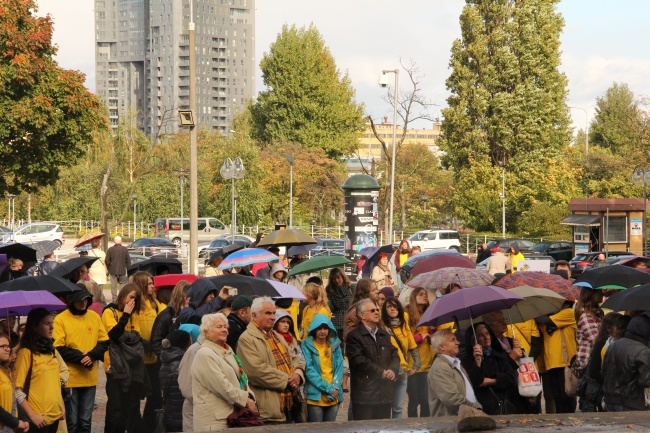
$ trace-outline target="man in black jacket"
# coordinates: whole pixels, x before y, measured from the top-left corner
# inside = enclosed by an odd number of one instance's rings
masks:
[[[238,341],[240,336],[246,329],[251,320],[251,307],[253,301],[251,297],[243,295],[239,295],[233,299],[231,306],[231,312],[228,316],[229,332],[227,338],[227,344],[231,347],[233,351],[236,351]]]
[[[346,339],[346,354],[350,365],[351,385],[351,400],[354,420],[390,418],[393,396],[393,388],[400,363],[397,350],[391,343],[389,334],[378,326],[380,319],[378,308],[371,299],[365,299],[357,302],[357,314],[361,321],[357,327],[349,332]]]
[[[116,301],[118,292],[118,283],[120,289],[128,280],[127,270],[131,263],[130,255],[127,248],[122,245],[122,239],[119,235],[114,238],[114,245],[107,250],[105,261],[110,278],[112,299],[112,303]]]

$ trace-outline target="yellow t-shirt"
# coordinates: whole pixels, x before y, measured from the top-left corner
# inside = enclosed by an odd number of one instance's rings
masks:
[[[100,342],[108,340],[108,336],[100,317],[96,314],[88,312],[82,315],[73,315],[70,310],[66,310],[56,316],[53,323],[53,328],[54,346],[57,347],[63,346],[78,350],[84,354],[90,351]],[[70,377],[66,388],[97,386],[98,382],[98,361],[94,361],[91,370],[80,364],[68,363]]]
[[[121,318],[124,313],[116,309],[107,308],[103,311],[102,320],[107,333],[111,331],[113,327],[115,327]],[[133,319],[133,316],[131,316],[125,328],[125,331],[135,331],[140,332],[139,328],[136,323]],[[104,355],[104,359],[103,366],[105,371],[109,369],[110,363],[109,351],[107,350]],[[117,321],[116,318],[116,314],[117,316]]]
[[[331,320],[331,313],[328,307],[323,306],[317,310],[309,306],[306,306],[303,311],[302,316],[301,333],[300,335],[301,339],[305,339],[308,334],[308,329],[316,314],[322,314],[326,315]]]
[[[15,416],[17,416],[17,411],[12,412],[12,406],[14,394],[14,390],[12,382],[12,378],[8,375],[11,375],[11,371],[8,371],[3,368],[0,368],[0,406],[6,411],[10,413]],[[0,422],[0,429],[5,426]]]
[[[576,341],[576,322],[573,309],[567,307],[549,318],[555,323],[558,328],[552,335],[548,335],[545,325],[540,325],[540,333],[542,334],[544,342],[544,365],[546,370],[568,366],[571,359],[576,353],[577,344]],[[561,333],[563,333],[565,338],[566,344],[568,361],[564,362],[564,354]]]
[[[400,266],[403,266],[404,264],[408,259],[409,258],[409,254],[399,254],[399,262]]]
[[[37,413],[44,414],[46,424],[50,425],[60,418],[62,414],[63,402],[60,390],[61,385],[60,380],[60,372],[59,361],[55,355],[41,354],[35,354],[32,358],[30,350],[26,349],[19,349],[14,367],[15,384],[16,388],[23,388],[31,364],[32,369],[29,392],[27,400],[33,411]]]
[[[159,301],[157,310],[149,300],[146,300],[141,306],[140,311],[132,314],[132,319],[135,324],[140,330],[141,335],[143,339],[149,341],[151,337],[153,325],[157,315],[163,311],[167,306]],[[143,357],[145,364],[154,364],[157,360],[155,353],[145,351],[144,357]]]
[[[327,344],[320,344],[314,340],[314,347],[318,350],[321,375],[324,381],[331,384],[333,381],[333,372],[332,353],[331,346]],[[323,407],[331,406],[338,404],[338,400],[328,400],[327,395],[321,393],[321,397],[319,401],[313,400],[307,400],[310,404]]]

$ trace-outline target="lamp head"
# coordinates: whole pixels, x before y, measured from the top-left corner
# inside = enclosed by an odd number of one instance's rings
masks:
[[[389,85],[389,80],[388,76],[384,73],[381,74],[379,78],[378,83],[381,88],[387,88]]]

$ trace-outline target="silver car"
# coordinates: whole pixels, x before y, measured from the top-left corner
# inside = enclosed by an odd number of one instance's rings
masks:
[[[57,242],[60,246],[65,242],[63,229],[57,224],[44,222],[32,223],[22,225],[18,227],[11,233],[6,233],[2,235],[2,243],[14,242],[17,243],[31,243],[48,240]]]

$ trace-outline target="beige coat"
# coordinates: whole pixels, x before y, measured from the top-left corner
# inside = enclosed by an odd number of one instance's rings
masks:
[[[227,428],[226,418],[232,413],[236,406],[241,407],[245,406],[249,397],[249,390],[242,390],[238,379],[239,367],[230,348],[224,348],[206,339],[196,354],[192,363],[193,428],[194,431],[204,431],[221,430]]]
[[[504,253],[499,251],[492,255],[489,260],[486,268],[487,272],[493,275],[500,273],[506,273],[506,264],[508,259]]]
[[[460,372],[452,366],[451,362],[442,356],[436,356],[427,377],[428,382],[430,415],[432,417],[454,415],[458,415],[458,411],[461,405],[464,404],[478,409],[482,408],[479,402],[469,402],[466,398],[466,387],[465,382]],[[468,379],[470,378],[465,370],[461,365],[463,372]]]
[[[251,321],[239,339],[237,346],[237,353],[244,365],[244,369],[249,377],[250,388],[255,392],[257,407],[264,421],[281,422],[287,421],[280,404],[280,393],[286,389],[289,377],[287,374],[277,369],[274,357],[266,342],[261,330]],[[283,337],[276,334],[291,358],[291,369],[300,375],[302,384],[304,382],[304,365],[302,360],[289,349]]]
[[[191,370],[193,361],[196,354],[205,340],[205,339],[201,333],[198,337],[197,342],[193,344],[188,348],[180,362],[178,378],[179,388],[185,400],[183,406],[183,432],[193,432],[193,407],[192,384],[192,374]]]

